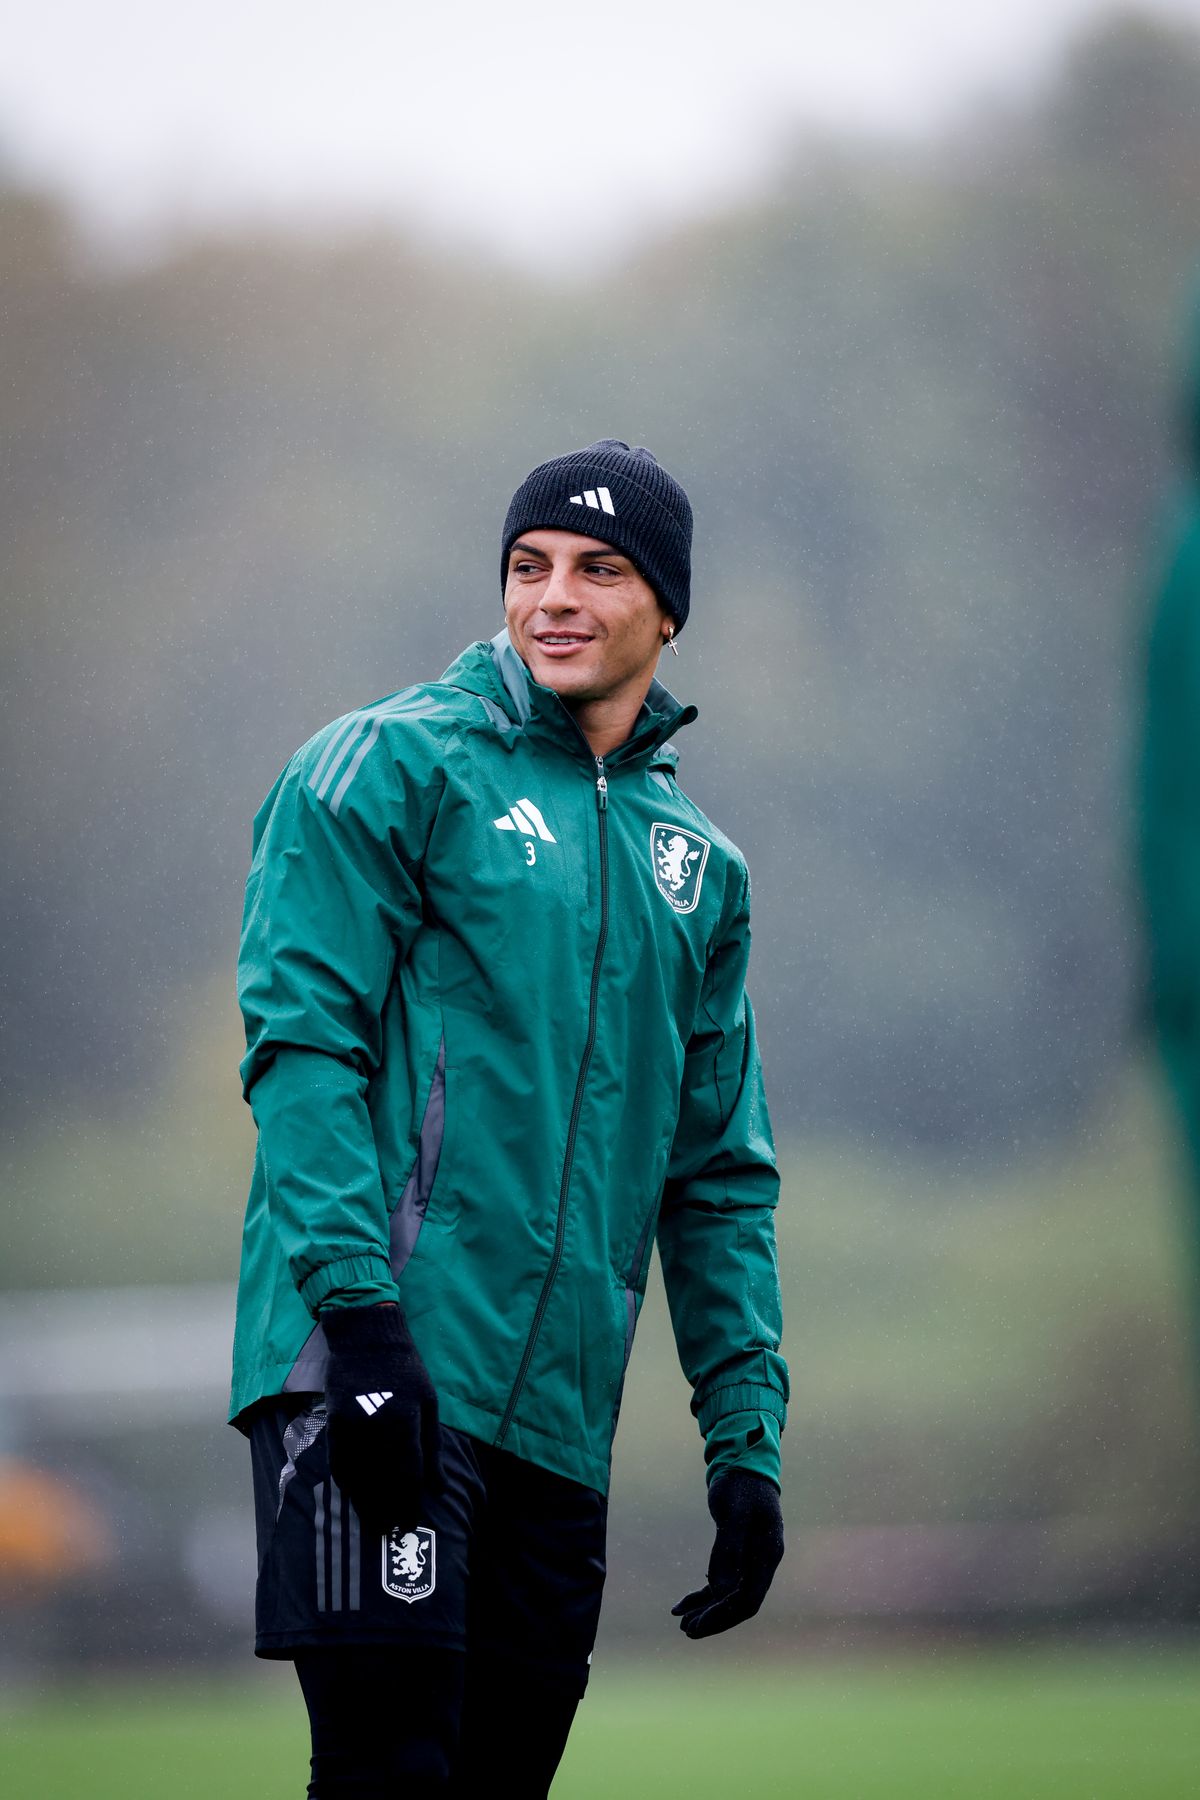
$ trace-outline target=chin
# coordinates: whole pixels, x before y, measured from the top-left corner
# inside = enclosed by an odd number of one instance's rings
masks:
[[[586,698],[593,681],[586,671],[567,667],[553,661],[540,661],[530,669],[536,682],[565,697]]]

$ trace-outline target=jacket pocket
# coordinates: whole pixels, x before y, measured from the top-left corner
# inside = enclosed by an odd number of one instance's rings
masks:
[[[442,1036],[420,1129],[415,1163],[391,1218],[390,1233],[390,1259],[393,1275],[399,1277],[413,1254],[426,1214],[440,1163],[445,1133],[445,1040]]]

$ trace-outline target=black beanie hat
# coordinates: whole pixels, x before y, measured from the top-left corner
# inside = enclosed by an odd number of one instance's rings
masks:
[[[502,590],[506,583],[510,548],[523,532],[548,528],[563,529],[602,540],[628,555],[681,629],[689,613],[692,510],[685,491],[643,446],[632,449],[623,441],[609,438],[539,465],[526,478],[513,497],[504,523],[501,564]]]

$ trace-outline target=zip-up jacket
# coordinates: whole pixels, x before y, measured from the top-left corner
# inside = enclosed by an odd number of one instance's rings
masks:
[[[442,1421],[604,1492],[623,1379],[656,1239],[679,1353],[710,1448],[735,1415],[756,1415],[777,1442],[787,1396],[773,1223],[778,1181],[746,980],[750,887],[742,856],[677,787],[671,733],[696,716],[655,682],[629,741],[599,760],[557,695],[533,682],[504,633],[469,648],[437,682],[410,688],[331,724],[291,759],[257,816],[238,977],[248,1048],[241,1074],[260,1134],[243,1240],[231,1415],[236,1423],[260,1397],[324,1386],[323,1310],[398,1299],[437,1390]]]

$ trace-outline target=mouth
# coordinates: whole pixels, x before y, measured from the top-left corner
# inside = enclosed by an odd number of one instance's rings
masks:
[[[592,641],[590,635],[576,632],[534,633],[534,640],[542,652],[555,657],[564,657],[580,650]]]

